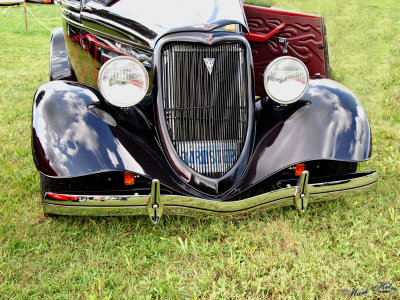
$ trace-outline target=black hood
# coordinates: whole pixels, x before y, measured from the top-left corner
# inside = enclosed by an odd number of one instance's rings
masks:
[[[91,1],[82,8],[81,15],[81,19],[82,23],[89,22],[91,28],[95,24],[108,28],[112,34],[122,35],[123,37],[143,42],[153,48],[159,38],[169,33],[189,31],[210,31],[222,26],[230,24],[239,24],[243,26],[245,31],[248,31],[247,23],[240,0],[143,0],[119,0],[108,6]]]

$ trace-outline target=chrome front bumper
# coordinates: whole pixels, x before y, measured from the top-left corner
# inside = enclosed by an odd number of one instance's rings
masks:
[[[43,200],[44,212],[50,214],[92,216],[144,215],[149,215],[153,222],[157,223],[163,214],[177,214],[190,215],[194,212],[203,212],[209,214],[226,214],[241,213],[256,209],[270,209],[290,205],[294,205],[299,212],[304,212],[307,207],[308,202],[316,202],[336,199],[346,195],[365,191],[375,186],[379,177],[377,171],[348,175],[343,179],[333,181],[308,184],[309,174],[305,170],[297,182],[297,186],[291,186],[242,200],[232,201],[224,201],[203,199],[186,196],[160,195],[160,184],[158,180],[153,180],[150,195],[130,196],[100,196],[74,195],[47,193]]]

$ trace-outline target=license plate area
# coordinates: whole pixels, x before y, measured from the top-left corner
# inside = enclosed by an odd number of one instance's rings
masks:
[[[177,142],[177,152],[182,159],[189,167],[202,174],[207,175],[222,173],[223,174],[230,170],[237,161],[240,153],[240,145],[239,141],[229,140],[227,141],[199,141]]]

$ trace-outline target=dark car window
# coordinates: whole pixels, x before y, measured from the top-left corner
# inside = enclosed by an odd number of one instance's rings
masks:
[[[91,0],[94,2],[99,3],[104,5],[108,5],[115,1],[116,0]],[[86,2],[88,2],[87,0]]]
[[[79,11],[81,6],[80,0],[63,0],[62,3],[71,9],[75,11]]]

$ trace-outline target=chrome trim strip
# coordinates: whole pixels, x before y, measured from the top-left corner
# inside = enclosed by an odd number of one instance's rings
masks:
[[[240,213],[247,212],[256,208],[265,210],[294,204],[297,186],[281,189],[246,199],[235,201],[224,201],[203,199],[185,196],[163,195],[159,199],[163,206],[163,214],[179,214],[189,215],[200,211],[208,214],[235,213]],[[66,200],[57,200],[53,199],[46,193],[43,203],[45,213],[52,214],[68,215],[99,216],[138,215],[149,215],[147,205],[149,201],[150,195],[132,196],[85,196],[67,195],[71,197],[78,197],[78,201]],[[309,202],[316,202],[336,199],[350,193],[363,192],[374,187],[378,180],[379,176],[376,170],[368,173],[362,173],[354,174],[353,178],[329,182],[317,183],[308,185]]]

